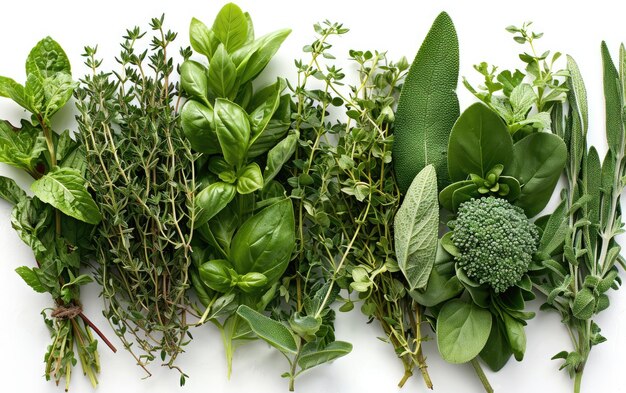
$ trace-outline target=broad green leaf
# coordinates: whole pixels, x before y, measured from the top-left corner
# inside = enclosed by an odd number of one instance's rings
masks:
[[[241,305],[237,310],[237,314],[247,322],[254,333],[269,344],[285,354],[296,354],[298,351],[298,347],[293,335],[289,329],[281,323],[270,318],[260,313],[245,305]]]
[[[52,77],[56,74],[62,73],[71,77],[71,66],[68,57],[60,45],[50,37],[46,37],[37,43],[30,52],[27,58],[25,67],[27,75],[35,73],[40,75],[45,78]]]
[[[16,128],[6,121],[0,120],[0,162],[25,170],[33,174],[42,152],[46,150],[46,143],[41,130],[32,126],[28,121],[22,120],[22,128]]]
[[[457,181],[445,187],[439,194],[439,201],[442,206],[449,211],[454,212],[456,208],[453,203],[453,195],[455,191],[464,187],[469,186],[473,186],[474,182],[471,180],[465,180],[461,181]]]
[[[213,25],[212,30],[221,43],[223,43],[227,51],[230,53],[238,49],[247,41],[248,33],[248,21],[241,9],[236,5],[232,3],[227,3],[220,11],[216,17]]]
[[[250,139],[250,126],[246,112],[241,107],[236,104],[224,99],[218,98],[215,103],[214,112],[214,118],[218,139],[225,159],[231,166],[238,167],[242,165],[246,156],[248,146]]]
[[[456,364],[468,362],[477,357],[484,347],[489,337],[492,325],[492,317],[489,311],[479,307],[472,303],[468,303],[459,299],[455,299],[447,302],[442,308],[437,319],[437,340],[439,351],[445,361]]]
[[[91,224],[98,224],[102,217],[99,211],[98,207],[86,188],[86,181],[77,170],[69,168],[61,168],[55,167],[46,174],[31,185],[31,189],[38,198],[58,209],[67,215]]]
[[[233,98],[235,92],[236,80],[236,70],[235,65],[230,57],[223,44],[220,44],[216,50],[213,56],[208,69],[208,87],[213,94],[217,97],[226,98]]]
[[[291,254],[295,246],[295,221],[292,203],[290,199],[285,199],[265,208],[248,219],[242,224],[232,240],[231,249],[231,261],[235,270],[241,275],[251,272],[263,273],[267,277],[269,285],[277,281],[283,274],[291,258]]]
[[[243,46],[231,54],[234,62],[237,66],[237,74],[241,85],[253,79],[261,73],[278,50],[283,42],[291,32],[291,29],[282,29],[263,36],[250,43]]]
[[[16,103],[25,109],[31,112],[35,111],[33,104],[32,99],[26,94],[24,86],[14,81],[13,79],[1,76],[0,77],[0,97],[4,97],[12,99]]]
[[[211,105],[208,100],[208,84],[206,72],[206,68],[198,62],[191,60],[186,60],[180,67],[181,88],[190,96],[196,100],[201,102],[210,109]]]
[[[232,201],[236,194],[236,188],[234,185],[222,182],[217,182],[209,185],[199,192],[194,199],[195,218],[194,223],[195,227],[199,227],[206,223],[210,220]]]
[[[438,246],[436,259],[425,290],[416,290],[410,292],[410,296],[420,304],[429,307],[435,306],[460,294],[464,288],[457,277],[456,274],[454,258],[446,252],[439,241]]]
[[[217,47],[220,43],[213,31],[208,28],[205,24],[196,18],[192,18],[189,30],[190,42],[193,49],[197,52],[206,56],[210,61]]]
[[[0,198],[1,198],[14,205],[16,205],[21,201],[27,198],[27,196],[23,189],[17,185],[17,183],[12,179],[4,176],[0,176]]]
[[[507,334],[503,323],[493,315],[492,320],[492,328],[487,342],[480,354],[481,359],[488,365],[491,370],[498,371],[504,367],[512,355],[513,354],[509,344]]]
[[[562,246],[569,227],[566,202],[565,200],[561,201],[561,202],[550,216],[542,235],[540,242],[539,251],[548,255],[554,255],[554,253],[561,249]]]
[[[288,95],[282,95],[279,106],[273,117],[269,122],[262,133],[258,134],[254,139],[249,148],[248,155],[251,159],[257,157],[267,152],[278,144],[285,136],[288,132],[291,124],[290,117],[290,99]],[[286,112],[286,116],[283,116],[283,112]]]
[[[44,234],[50,227],[53,217],[53,213],[50,205],[44,204],[37,198],[32,198],[28,197],[21,200],[13,209],[11,215],[11,222],[12,226],[24,243],[28,245],[34,252],[35,258],[40,259],[50,255],[46,247],[39,238],[43,238]]]
[[[446,157],[450,132],[459,115],[459,105],[456,91],[459,73],[459,47],[457,34],[452,21],[447,13],[443,12],[438,15],[419,50],[406,77],[399,99],[395,120],[393,153],[396,176],[401,191],[406,192],[417,173],[430,163],[436,167],[439,191],[449,184]]]
[[[268,152],[267,157],[266,165],[263,176],[266,185],[279,173],[283,165],[288,162],[295,152],[299,138],[297,133],[292,133],[280,142]]]
[[[474,198],[480,198],[481,194],[478,192],[478,188],[475,184],[471,184],[459,188],[454,191],[452,195],[452,212],[456,212],[456,211],[462,203],[466,202]]]
[[[526,336],[524,330],[524,324],[516,319],[512,317],[506,312],[502,312],[502,315],[504,323],[507,339],[514,356],[517,361],[523,360],[524,355],[526,347]]]
[[[65,73],[58,73],[43,79],[43,85],[44,99],[42,112],[45,119],[49,119],[65,105],[72,96],[74,89],[79,85],[73,81],[70,75]]]
[[[240,194],[249,194],[264,187],[264,180],[259,165],[256,163],[252,163],[244,167],[241,172],[238,176],[237,181],[237,192]]]
[[[513,109],[513,116],[516,121],[518,120],[525,119],[528,112],[530,110],[537,98],[533,89],[531,85],[526,83],[521,83],[513,89],[510,95],[510,103]]]
[[[214,116],[213,110],[199,102],[192,100],[185,102],[181,112],[181,124],[185,135],[190,142],[193,149],[199,152],[209,154],[219,153],[221,150],[215,129]]]
[[[45,81],[44,77],[37,73],[33,73],[28,75],[24,88],[24,92],[31,106],[31,112],[39,114],[45,111],[44,104],[45,106]]]
[[[407,191],[403,202],[396,214],[394,224],[395,248],[398,265],[409,285],[409,290],[423,289],[427,284],[435,259],[437,249],[439,221],[437,191],[437,181],[435,167],[431,164],[418,173]]]
[[[268,86],[268,88],[264,89],[255,96],[252,102],[254,109],[249,116],[252,134],[255,141],[265,129],[276,111],[280,103],[281,94],[285,86],[284,80],[280,79],[274,85]],[[254,106],[259,98],[265,96],[265,99],[258,105]],[[265,95],[263,93],[267,93],[267,89],[269,94]]]
[[[352,344],[341,341],[334,341],[324,347],[308,353],[303,353],[298,360],[298,364],[303,371],[325,363],[327,363],[348,354],[352,351]]]
[[[237,277],[233,273],[231,264],[225,260],[212,260],[202,264],[198,269],[201,279],[206,286],[215,291],[225,293],[229,291],[234,286],[233,279]]]
[[[41,282],[39,278],[35,272],[31,268],[24,266],[14,269],[18,274],[32,289],[39,293],[44,293],[47,291],[45,286]]]
[[[311,315],[304,315],[300,312],[295,312],[290,315],[289,321],[289,325],[293,332],[307,341],[315,340],[316,334],[319,330],[321,326],[323,321],[321,316],[315,317]]]
[[[592,318],[596,305],[596,300],[593,294],[589,288],[583,288],[576,294],[572,308],[573,316],[581,320],[587,320]]]
[[[609,148],[614,154],[618,153],[622,147],[624,135],[623,112],[623,100],[621,96],[621,85],[618,72],[611,58],[609,51],[604,40],[601,45],[602,58],[603,62],[603,79],[605,102],[606,128],[606,135]]]
[[[508,170],[504,173],[517,179],[521,185],[521,193],[514,203],[523,209],[528,217],[533,217],[542,211],[550,199],[567,161],[567,147],[560,137],[553,134],[538,132],[527,136],[516,143],[513,148],[513,161]]]
[[[251,272],[240,276],[237,282],[237,287],[247,294],[257,293],[257,292],[267,288],[267,278],[264,274],[256,272]]]
[[[484,178],[487,172],[500,163],[507,169],[513,160],[513,145],[511,137],[505,124],[498,115],[482,103],[475,103],[464,111],[453,126],[450,136],[448,148],[448,169],[451,181],[457,181],[466,180],[469,174],[475,174]]]

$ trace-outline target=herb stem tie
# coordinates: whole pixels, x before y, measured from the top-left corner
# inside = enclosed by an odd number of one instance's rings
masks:
[[[71,305],[67,306],[61,305],[52,311],[51,316],[58,319],[66,319],[68,320],[73,319],[80,315],[83,311],[81,306],[77,305]]]

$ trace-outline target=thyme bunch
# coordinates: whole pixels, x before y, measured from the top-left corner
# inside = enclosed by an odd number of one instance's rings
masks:
[[[100,283],[105,303],[104,313],[122,342],[148,374],[147,365],[158,357],[169,367],[178,369],[183,385],[187,376],[174,363],[189,340],[186,317],[188,302],[186,294],[189,284],[188,268],[191,262],[191,242],[193,230],[193,202],[195,187],[194,162],[196,158],[182,132],[178,119],[179,90],[172,80],[175,64],[169,49],[177,34],[163,29],[163,17],[152,19],[150,26],[154,34],[147,50],[139,49],[147,34],[138,27],[127,30],[117,62],[122,70],[109,72],[101,70],[102,60],[96,58],[96,47],[85,47],[86,64],[93,72],[84,78],[77,93],[80,140],[86,152],[89,181],[96,192],[96,200],[104,216],[95,241],[97,266],[96,279]]]

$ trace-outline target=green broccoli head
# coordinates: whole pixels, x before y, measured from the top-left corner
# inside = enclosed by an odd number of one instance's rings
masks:
[[[517,283],[527,271],[532,259],[532,255],[537,251],[539,235],[537,227],[529,221],[521,208],[512,205],[506,200],[493,197],[486,197],[465,202],[460,205],[457,217],[453,225],[452,241],[459,251],[459,255],[455,259],[468,276],[481,284],[487,283],[497,293],[501,293]]]

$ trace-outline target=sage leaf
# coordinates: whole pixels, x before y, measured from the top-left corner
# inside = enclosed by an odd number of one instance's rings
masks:
[[[12,179],[4,176],[0,176],[0,198],[1,198],[14,205],[16,205],[21,201],[27,198],[27,196],[23,189],[17,185],[17,183]]]
[[[433,164],[436,168],[439,191],[449,184],[446,157],[448,146],[448,138],[455,121],[459,115],[459,105],[456,91],[459,72],[459,49],[458,38],[452,21],[448,14],[444,12],[437,17],[422,44],[408,72],[399,98],[398,107],[395,115],[393,155],[397,180],[401,191],[405,193],[417,173],[428,164]]]
[[[437,191],[437,179],[434,165],[428,165],[418,173],[407,191],[403,202],[397,212],[394,223],[395,250],[399,267],[407,280],[410,290],[421,289],[426,286],[435,260],[438,240],[437,238],[439,221]]]
[[[439,351],[444,359],[449,362],[455,364],[468,362],[477,357],[484,347],[489,337],[492,325],[492,317],[490,312],[472,303],[468,303],[459,299],[455,299],[447,302],[442,308],[437,319],[437,340]]]
[[[325,363],[327,363],[346,355],[352,351],[352,344],[341,341],[334,341],[324,347],[308,353],[303,351],[303,353],[298,360],[298,364],[303,371]]]
[[[65,214],[84,222],[91,224],[98,224],[102,217],[98,207],[86,188],[86,182],[77,170],[69,168],[64,168],[54,167],[44,176],[32,183],[31,189],[40,200],[49,204],[58,209]]]
[[[213,56],[208,69],[208,87],[216,97],[232,98],[236,85],[236,70],[235,65],[230,57],[223,44],[220,44],[216,50]]]
[[[217,98],[214,109],[214,119],[216,126],[217,135],[225,160],[231,165],[237,167],[242,165],[246,156],[248,146],[250,139],[250,126],[246,112],[241,107],[236,104],[224,99]]]
[[[624,135],[623,126],[623,103],[620,89],[621,85],[618,72],[612,60],[606,44],[603,40],[601,48],[603,67],[603,81],[605,101],[606,127],[606,135],[609,148],[614,154],[618,153],[622,147]]]
[[[533,217],[542,211],[550,199],[566,163],[567,157],[567,147],[561,138],[553,134],[538,132],[527,136],[513,145],[513,161],[509,169],[505,173],[517,179],[522,185],[519,197],[515,200],[514,204],[522,208],[528,217]]]
[[[248,31],[248,21],[243,12],[238,6],[232,3],[228,3],[221,9],[215,19],[212,29],[215,35],[224,46],[228,52],[232,52],[242,46],[247,41]]]
[[[37,43],[30,52],[27,58],[25,67],[27,75],[35,73],[40,75],[44,78],[52,77],[56,74],[61,73],[71,75],[71,64],[66,54],[60,45],[50,37],[46,37]]]
[[[34,270],[26,266],[22,266],[15,269],[16,273],[25,281],[27,285],[37,292],[42,293],[48,292],[46,288],[42,283],[37,275]]]
[[[291,331],[285,326],[279,322],[272,319],[260,313],[245,305],[241,305],[237,310],[237,314],[249,324],[251,330],[260,338],[286,355],[291,354],[295,355],[298,351],[298,346]]]
[[[194,199],[195,219],[194,224],[197,228],[206,223],[210,220],[232,201],[236,194],[236,188],[234,185],[222,182],[217,182],[209,185],[199,192]]]
[[[448,148],[448,169],[451,181],[465,181],[470,174],[475,174],[484,178],[493,167],[499,164],[508,168],[513,158],[513,145],[511,137],[505,124],[498,115],[482,103],[475,103],[464,111],[453,126],[450,136]]]

